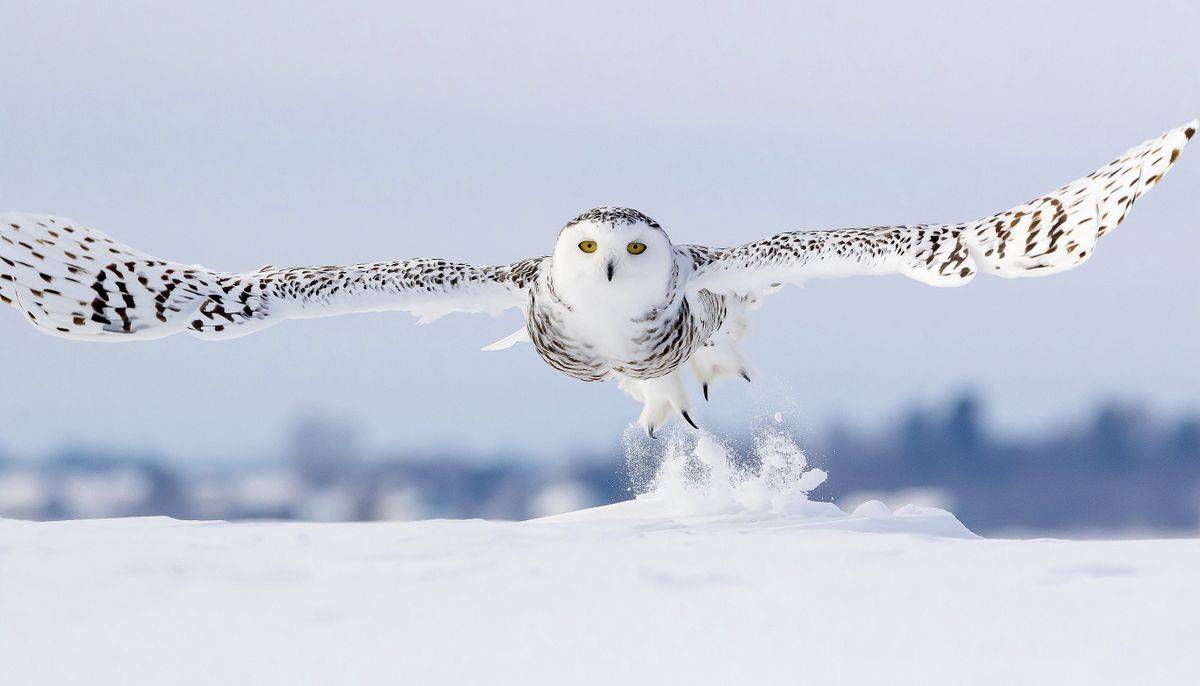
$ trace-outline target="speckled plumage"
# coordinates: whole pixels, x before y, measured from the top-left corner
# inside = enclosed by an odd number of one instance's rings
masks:
[[[124,246],[98,231],[59,217],[12,213],[0,214],[0,302],[17,308],[36,328],[66,338],[119,341],[158,338],[184,331],[205,339],[237,338],[285,320],[369,311],[402,310],[417,313],[425,322],[451,311],[493,312],[516,307],[526,311],[526,332],[509,338],[527,337],[549,366],[586,382],[613,379],[645,405],[640,421],[651,431],[677,412],[691,422],[678,371],[687,361],[705,388],[719,376],[748,376],[736,346],[745,329],[745,311],[777,286],[816,277],[898,273],[934,286],[962,286],[981,271],[1005,277],[1041,276],[1072,268],[1092,257],[1098,240],[1122,222],[1137,199],[1160,181],[1199,126],[1196,120],[1133,148],[1092,174],[1020,206],[975,222],[780,233],[768,239],[732,248],[672,245],[661,225],[635,209],[607,207],[591,209],[565,224],[553,254],[493,268],[428,258],[343,266],[259,270],[235,275],[161,260]],[[593,253],[580,250],[580,239],[594,242]],[[644,254],[625,249],[634,241],[643,245]]]

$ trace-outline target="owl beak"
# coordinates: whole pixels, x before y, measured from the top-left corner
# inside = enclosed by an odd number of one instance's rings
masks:
[[[614,271],[614,263],[610,260],[607,264],[607,278],[610,283],[613,279]]]

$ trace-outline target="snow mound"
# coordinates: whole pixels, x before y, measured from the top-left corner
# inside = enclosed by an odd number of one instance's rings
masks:
[[[708,431],[674,431],[662,442],[643,439],[638,428],[631,426],[625,433],[627,467],[637,497],[630,501],[542,518],[536,522],[569,522],[647,520],[671,521],[696,526],[747,523],[885,533],[907,533],[960,538],[976,538],[950,511],[908,504],[893,511],[877,499],[865,502],[849,513],[832,503],[809,499],[810,493],[824,483],[829,475],[822,469],[810,467],[806,456],[776,411],[772,420],[758,423],[751,448],[743,454]]]
[[[163,518],[46,522],[0,521],[0,682],[27,685],[88,683],[108,686],[242,684],[595,684],[888,683],[1002,685],[1017,683],[1195,683],[1194,639],[1200,632],[1200,548],[1194,540],[1136,541],[987,540],[974,535],[946,510],[867,499],[848,512],[813,497],[827,475],[812,466],[779,417],[767,419],[748,446],[730,446],[711,434],[679,433],[657,444],[630,438],[629,464],[640,494],[632,501],[524,522],[449,520],[377,523],[184,522]],[[543,497],[548,510],[579,499],[569,488],[551,484]]]
[[[994,540],[918,534],[956,531],[951,515],[866,503],[852,513],[816,515],[751,512],[671,519],[648,497],[622,505],[536,522],[428,521],[393,523],[261,523],[183,522],[162,518],[37,523],[0,520],[0,683],[26,686],[89,684],[104,686],[245,684],[291,686],[298,684],[743,684],[776,683],[855,684],[1196,684],[1195,638],[1200,632],[1200,549],[1195,540],[1125,541]],[[857,531],[909,532],[901,535],[862,534]]]

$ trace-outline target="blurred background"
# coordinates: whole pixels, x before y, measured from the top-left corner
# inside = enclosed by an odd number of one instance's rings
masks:
[[[0,516],[39,519],[156,515],[204,519],[261,519],[335,521],[453,518],[524,519],[629,499],[646,486],[623,450],[566,452],[563,460],[547,461],[519,451],[465,452],[450,450],[365,450],[361,423],[325,416],[306,416],[296,419],[273,452],[233,462],[207,457],[183,461],[168,455],[79,446],[61,449],[30,461],[0,459]],[[1200,529],[1200,415],[1172,418],[1156,417],[1137,405],[1108,401],[1072,423],[1025,438],[997,432],[988,420],[981,397],[966,391],[933,405],[908,407],[878,430],[839,424],[819,436],[802,436],[810,465],[827,469],[831,478],[810,496],[850,509],[869,499],[881,499],[893,508],[912,503],[950,509],[973,530],[987,535],[1040,535],[1100,536],[1195,535]],[[750,431],[720,436],[741,460],[752,452]]]
[[[1009,207],[1087,173],[1130,146],[1200,114],[1200,6],[1193,2],[1137,4],[901,2],[869,7],[832,3],[570,3],[297,3],[0,2],[0,208],[73,216],[154,255],[231,270],[425,256],[499,264],[548,251],[563,222],[599,203],[635,206],[659,220],[678,243],[735,244],[788,229],[970,219]],[[518,317],[452,316],[424,328],[398,313],[290,323],[244,339],[214,345],[182,337],[144,344],[88,345],[44,337],[6,308],[0,324],[0,516],[46,518],[149,514],[210,518],[397,519],[438,516],[520,517],[629,497],[620,436],[638,408],[613,387],[578,383],[549,371],[527,346],[485,355],[478,348],[517,329]],[[967,288],[938,290],[899,278],[823,281],[778,293],[756,314],[746,351],[756,383],[719,385],[697,418],[736,443],[756,418],[779,407],[830,480],[814,496],[848,502],[875,495],[944,504],[979,532],[1194,532],[1198,525],[1200,287],[1199,161],[1189,152],[1085,268],[1044,280],[978,280]]]

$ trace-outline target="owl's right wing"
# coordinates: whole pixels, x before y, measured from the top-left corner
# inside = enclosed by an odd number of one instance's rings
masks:
[[[794,231],[733,248],[680,246],[680,255],[693,269],[690,288],[749,295],[767,292],[780,285],[819,277],[900,274],[933,286],[959,286],[971,281],[978,272],[1005,277],[1029,277],[1053,274],[1076,267],[1093,256],[1098,240],[1124,220],[1135,202],[1160,181],[1200,126],[1195,120],[1133,148],[1091,174],[1022,205],[978,221],[949,224],[904,225],[846,229]]]
[[[20,310],[30,323],[48,334],[75,339],[122,341],[160,338],[182,331],[206,339],[234,338],[252,333],[287,319],[302,319],[372,311],[408,311],[428,321],[450,312],[496,312],[528,305],[528,289],[537,276],[544,257],[536,257],[505,266],[479,266],[436,259],[420,259],[341,266],[277,269],[269,266],[253,273],[226,273],[157,259],[116,242],[103,233],[59,217],[0,212],[0,302]]]

